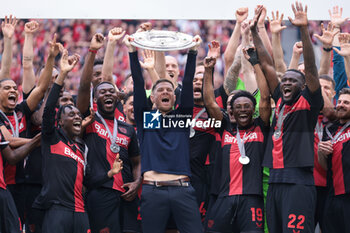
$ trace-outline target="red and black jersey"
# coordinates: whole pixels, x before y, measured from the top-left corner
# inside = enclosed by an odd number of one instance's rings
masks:
[[[211,125],[205,126],[207,125],[203,125],[211,122],[207,120],[209,119],[208,114],[203,106],[195,105],[193,109],[193,120],[198,116],[197,121],[204,122],[202,127],[194,127],[195,134],[190,140],[190,163],[192,176],[196,176],[198,179],[204,176],[205,171],[204,169],[208,155],[215,141],[215,130]],[[204,108],[204,112],[200,112],[203,110]]]
[[[328,156],[328,176],[327,176],[329,184],[331,188],[331,193],[335,195],[350,194],[350,126],[348,126],[333,143],[333,153]],[[340,122],[336,122],[328,127],[329,131],[333,137],[339,132],[344,125],[339,123]],[[331,140],[325,132],[324,134],[323,141]]]
[[[319,113],[323,106],[323,100],[320,87],[315,93],[311,93],[307,86],[304,88],[294,102],[290,103],[284,103],[280,89],[280,85],[278,85],[272,96],[276,104],[276,109],[274,117],[267,142],[266,150],[263,163],[263,166],[275,169],[289,168],[314,167],[314,131],[318,116]],[[274,132],[277,131],[277,121],[284,104],[283,120],[279,137],[275,137]]]
[[[95,121],[86,127],[84,139],[89,148],[88,159],[90,174],[87,183],[88,188],[92,188],[101,186],[107,188],[111,188],[125,193],[125,189],[121,187],[124,183],[133,182],[134,180],[130,158],[140,155],[139,147],[134,128],[130,125],[122,121],[118,121],[118,132],[116,142],[120,148],[120,158],[123,162],[123,171],[115,175],[114,175],[112,179],[108,178],[107,173],[113,166],[116,155],[110,150],[111,142],[108,133],[99,117],[95,117]],[[107,125],[113,134],[114,119],[105,119]]]
[[[1,132],[0,133],[0,188],[5,189],[6,189],[6,185],[4,177],[4,160],[1,152],[3,148],[4,149],[8,144],[8,141],[5,141],[5,140]]]
[[[219,196],[224,196],[252,194],[262,195],[262,166],[261,166],[265,149],[264,141],[265,135],[268,130],[261,118],[258,118],[254,120],[253,124],[245,128],[239,130],[240,136],[244,144],[246,154],[250,159],[249,164],[243,165],[239,162],[239,158],[241,155],[237,142],[236,134],[237,134],[237,123],[231,123],[227,114],[224,114],[224,116],[220,130],[221,136],[222,155],[221,162],[221,182]]]
[[[123,112],[123,106],[121,102],[119,101],[118,100],[117,105],[115,111],[115,117],[117,120],[125,122],[125,116]],[[93,102],[93,109],[96,113],[97,111],[97,103],[95,102]]]
[[[323,139],[318,137],[322,135],[322,133],[317,131],[321,129],[323,133],[323,131],[324,126],[328,123],[326,118],[321,114],[320,114],[318,118],[317,125],[314,132],[314,170],[313,170],[315,186],[326,187],[327,185],[327,172],[326,170],[322,168],[318,161],[318,152],[317,154],[318,148],[318,144]]]
[[[34,207],[44,209],[50,208],[51,204],[60,205],[70,210],[77,212],[85,212],[84,205],[84,201],[82,195],[84,173],[86,165],[86,156],[84,156],[85,146],[79,143],[79,144],[69,139],[63,130],[55,127],[56,105],[57,100],[58,100],[61,87],[55,83],[52,88],[45,107],[43,115],[42,128],[42,139],[41,144],[43,159],[42,157],[43,169],[43,187],[40,194],[36,199],[33,205]]]
[[[6,162],[4,171],[5,175],[5,181],[7,185],[11,184],[24,183],[25,179],[24,164],[24,159],[15,165],[10,165]],[[32,112],[27,105],[26,101],[24,101],[17,105],[16,106],[14,111],[17,116],[19,130],[19,137],[26,137],[27,123],[31,116]],[[15,129],[16,125],[15,118],[12,112],[9,114],[5,113],[8,120],[0,113],[0,125],[5,125],[11,134],[13,134],[10,124],[10,122]]]
[[[228,95],[226,93],[225,89],[224,88],[222,84],[219,88],[214,90],[215,99],[220,108],[225,109],[225,111],[227,107],[227,103]]]

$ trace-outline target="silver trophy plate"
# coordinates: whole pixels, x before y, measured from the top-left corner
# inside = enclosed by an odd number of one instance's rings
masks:
[[[131,36],[135,39],[130,43],[134,46],[144,49],[160,51],[170,51],[187,49],[192,47],[196,44],[192,41],[193,37],[190,35],[178,32],[171,31],[155,30],[150,31],[138,32],[132,35]]]

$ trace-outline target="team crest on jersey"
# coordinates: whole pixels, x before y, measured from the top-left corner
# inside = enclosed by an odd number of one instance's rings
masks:
[[[124,134],[128,133],[127,132],[127,129],[123,127],[119,127],[119,131],[123,133]]]
[[[23,113],[21,112],[16,112],[16,114],[19,120],[20,119],[23,117]]]

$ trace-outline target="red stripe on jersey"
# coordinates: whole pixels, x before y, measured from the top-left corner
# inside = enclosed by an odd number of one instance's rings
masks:
[[[318,161],[318,147],[319,141],[322,139],[319,139],[316,129],[315,128],[314,137],[314,169],[313,173],[314,177],[315,186],[324,187],[328,186],[327,185],[327,171],[322,168]],[[322,122],[322,118],[321,120],[320,117],[318,122]]]
[[[342,151],[343,147],[342,143],[336,147],[335,148],[333,144],[334,151],[333,149],[332,163],[333,181],[334,191],[335,195],[338,195],[345,194],[345,190],[344,177],[342,162]]]
[[[273,160],[273,168],[275,169],[284,168],[284,163],[283,146],[283,142],[282,138],[283,134],[281,134],[281,136],[277,139],[276,140],[274,136],[272,136],[273,146],[272,154]],[[282,133],[283,131],[283,126],[281,129]]]
[[[7,185],[14,184],[16,184],[16,172],[17,170],[16,165],[11,165],[7,163],[6,164],[4,170],[5,181]],[[20,119],[18,127],[19,127],[19,133],[21,133],[26,130],[27,125],[26,124],[25,116],[20,112],[19,112],[17,113],[16,113],[18,118]],[[16,127],[16,122],[14,117],[13,114],[7,116],[13,126]],[[10,127],[7,127],[8,126],[9,126],[7,122],[5,122],[6,126],[8,130],[12,135],[13,133]]]
[[[7,190],[6,189],[6,184],[4,178],[4,173],[3,160],[1,152],[0,153],[0,188]]]
[[[78,212],[84,212],[84,203],[82,195],[83,184],[84,170],[84,166],[79,163],[78,162],[77,170],[77,174],[74,186],[75,207],[75,211]],[[79,153],[80,153],[80,151],[76,151]]]
[[[229,163],[230,169],[230,180],[229,191],[229,195],[237,195],[242,194],[243,188],[243,176],[242,169],[243,171],[243,166],[239,161],[240,153],[238,147],[236,143],[231,145],[230,152],[230,165]]]
[[[210,165],[210,159],[209,154],[207,154],[206,161],[205,160],[205,165]]]
[[[224,108],[223,101],[221,96],[217,96],[219,97],[215,97],[217,98],[215,99],[217,104],[218,104],[220,108]]]
[[[70,158],[76,161],[77,163],[77,168],[75,181],[74,186],[75,211],[78,212],[84,212],[84,203],[82,195],[83,180],[84,172],[84,157],[80,151],[78,150],[75,152],[67,145],[61,141],[56,144],[50,146],[50,153],[55,154]]]
[[[343,150],[343,144],[349,141],[350,141],[350,128],[346,128],[348,129],[346,130],[341,134],[333,145],[332,163],[333,181],[334,191],[335,195],[338,195],[345,194],[344,172],[343,169],[343,156],[347,156],[349,155],[344,155],[342,154]],[[342,127],[340,127],[334,135],[336,135],[340,129]]]

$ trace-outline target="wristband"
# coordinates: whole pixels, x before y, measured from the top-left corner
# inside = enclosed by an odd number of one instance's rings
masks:
[[[89,49],[88,51],[92,53],[97,54],[97,50]]]
[[[323,50],[326,52],[331,52],[333,48],[332,47],[328,48],[323,47]]]

